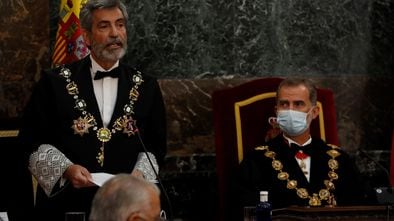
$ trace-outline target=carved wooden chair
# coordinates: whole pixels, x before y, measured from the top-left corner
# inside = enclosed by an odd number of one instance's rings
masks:
[[[233,175],[246,152],[261,144],[266,140],[274,137],[280,132],[278,128],[273,128],[268,122],[268,118],[275,116],[275,112],[276,90],[279,84],[284,79],[278,78],[259,78],[234,87],[214,91],[212,95],[216,154],[216,162],[218,181],[219,210],[218,215],[219,220],[231,220],[231,217],[226,217],[226,211],[231,211],[237,209],[232,207],[232,194],[230,190],[230,185],[233,181]],[[319,117],[312,121],[311,126],[311,132],[313,136],[318,136],[329,143],[338,145],[338,137],[336,123],[336,115],[332,90],[326,89],[318,89],[318,104],[320,107]]]

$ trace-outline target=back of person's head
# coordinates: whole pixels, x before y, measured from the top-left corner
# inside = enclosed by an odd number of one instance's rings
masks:
[[[121,11],[123,15],[126,22],[128,21],[128,15],[126,6],[119,0],[88,0],[81,10],[79,15],[80,19],[81,27],[87,31],[91,31],[93,19],[93,11],[99,9],[105,9],[109,8],[118,7]]]
[[[309,92],[309,98],[312,104],[315,105],[316,105],[317,99],[317,90],[314,84],[309,79],[301,78],[291,77],[283,80],[279,85],[277,90],[277,94],[279,97],[279,93],[282,87],[296,87],[301,85],[306,87],[306,88]]]
[[[154,220],[160,216],[160,191],[156,185],[139,178],[134,177],[129,174],[119,174],[107,181],[97,192],[93,200],[89,221],[122,221],[137,220],[141,219],[149,221],[150,220]]]

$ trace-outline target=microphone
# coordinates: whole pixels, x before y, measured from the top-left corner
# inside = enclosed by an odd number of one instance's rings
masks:
[[[171,220],[173,214],[172,205],[170,199],[166,190],[158,173],[154,167],[153,163],[148,153],[148,151],[142,139],[137,126],[135,122],[134,125],[135,129],[136,128],[135,132],[143,148],[145,154],[148,160],[151,167],[154,172],[159,184],[160,188],[161,188],[166,200],[168,204],[169,216],[168,220]]]

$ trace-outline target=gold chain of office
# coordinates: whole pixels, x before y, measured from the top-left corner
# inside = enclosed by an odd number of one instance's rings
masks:
[[[299,188],[297,180],[291,180],[290,176],[287,172],[283,171],[283,165],[281,161],[276,159],[276,153],[270,150],[268,146],[261,146],[254,148],[257,150],[263,150],[266,157],[272,159],[272,166],[274,170],[278,172],[277,179],[287,182],[287,189],[292,189],[296,191],[298,197],[302,199],[309,199],[308,203],[311,206],[321,206],[322,201],[326,201],[328,205],[335,206],[336,202],[334,196],[330,191],[334,190],[335,188],[333,181],[338,179],[339,177],[335,170],[339,168],[339,163],[335,158],[341,155],[340,151],[335,150],[336,146],[332,145],[328,145],[333,149],[327,151],[326,153],[332,158],[328,160],[328,165],[330,169],[328,173],[328,179],[324,180],[324,184],[325,188],[323,188],[317,193],[312,193],[312,195],[309,194],[306,188]]]
[[[74,130],[74,134],[78,134],[82,136],[89,133],[89,129],[92,128],[92,130],[96,132],[97,139],[103,143],[100,148],[96,157],[98,163],[99,163],[102,168],[104,164],[104,144],[110,140],[112,135],[118,131],[121,131],[129,136],[134,135],[138,130],[135,125],[135,121],[132,116],[134,113],[134,103],[138,100],[139,94],[138,89],[143,81],[141,72],[137,71],[137,74],[132,75],[132,80],[134,84],[129,93],[129,103],[125,104],[123,110],[124,114],[120,117],[116,119],[113,125],[111,130],[106,127],[97,128],[97,122],[93,115],[87,111],[87,105],[84,99],[79,98],[79,90],[77,84],[71,80],[71,70],[65,67],[61,67],[60,74],[67,80],[66,89],[69,95],[72,96],[75,102],[75,106],[74,108],[80,111],[81,115],[77,120],[73,120],[73,125],[70,127]]]

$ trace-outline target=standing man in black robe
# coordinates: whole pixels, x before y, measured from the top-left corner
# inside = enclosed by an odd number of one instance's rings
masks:
[[[88,217],[92,199],[98,187],[93,183],[95,174],[101,172],[113,174],[126,173],[143,178],[151,182],[156,182],[158,168],[166,153],[166,126],[165,109],[160,88],[156,79],[119,62],[126,52],[127,44],[126,27],[128,16],[125,5],[118,0],[89,0],[79,13],[84,39],[91,51],[90,55],[77,62],[47,71],[43,71],[42,77],[37,84],[26,107],[19,139],[23,142],[30,170],[38,182],[35,208],[37,220],[64,220],[64,213],[71,211],[83,211]]]
[[[277,90],[276,112],[277,116],[269,120],[281,129],[282,133],[262,146],[256,147],[254,151],[248,154],[240,165],[239,182],[240,201],[242,207],[256,205],[259,199],[259,191],[269,191],[269,199],[272,203],[273,208],[283,208],[293,205],[304,206],[345,205],[364,204],[364,187],[359,178],[357,169],[347,154],[338,147],[326,143],[317,137],[311,137],[310,130],[310,122],[319,115],[319,108],[317,104],[317,92],[315,87],[310,81],[303,79],[290,78],[282,81]]]

